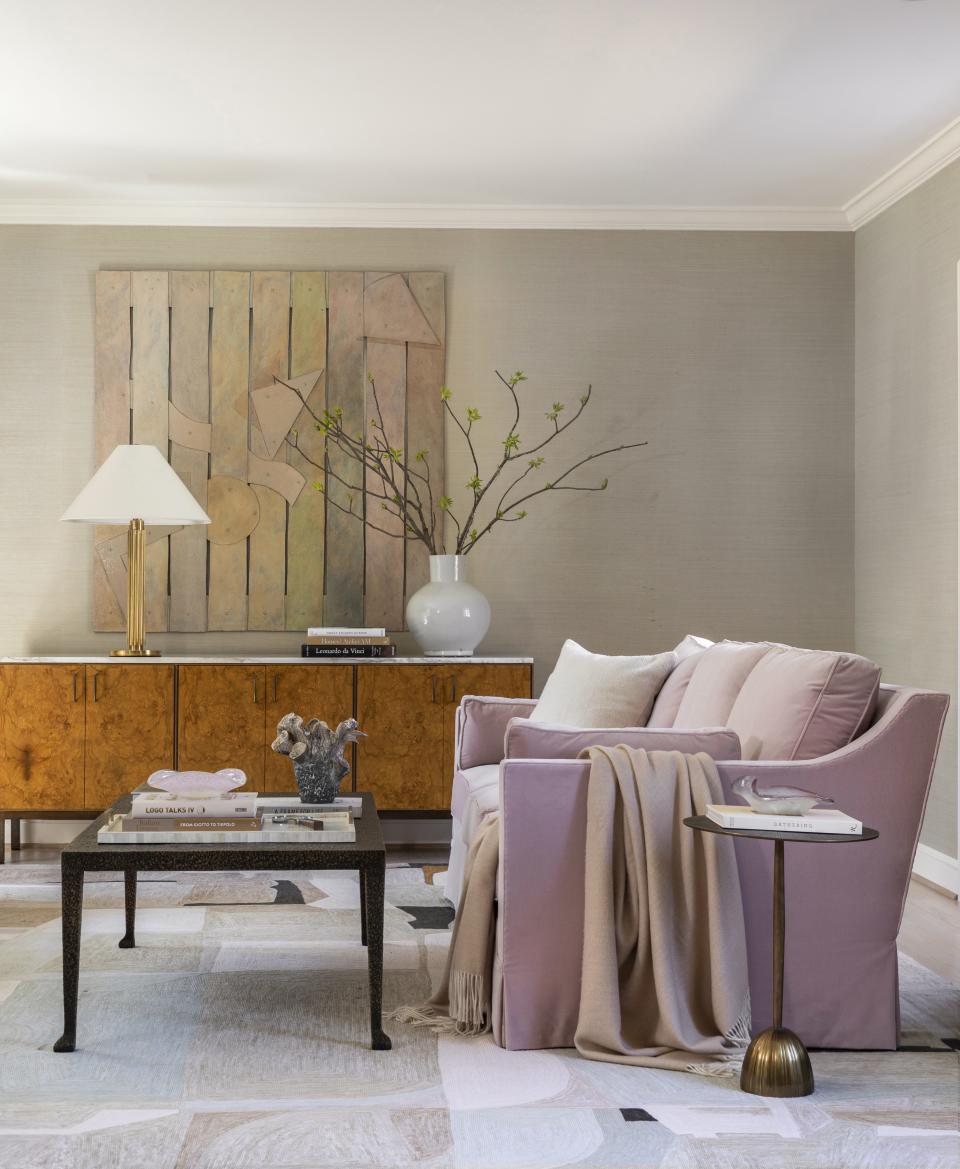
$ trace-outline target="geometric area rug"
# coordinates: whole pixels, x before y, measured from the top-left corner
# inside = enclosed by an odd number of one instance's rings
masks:
[[[50,1046],[61,1032],[59,866],[17,865],[0,869],[0,1168],[5,1169],[492,1169],[779,1169],[955,1169],[960,1161],[960,989],[907,958],[901,957],[902,1037],[898,1052],[813,1052],[816,1093],[797,1100],[762,1099],[740,1093],[735,1080],[585,1061],[570,1050],[508,1053],[489,1038],[442,1037],[386,1020],[392,1051],[368,1050],[366,955],[359,941],[359,893],[355,872],[142,874],[139,883],[136,949],[121,950],[123,886],[120,874],[89,874],[85,889],[77,1051],[55,1055]],[[384,1008],[424,1000],[436,982],[449,940],[450,909],[419,866],[394,865],[386,873]]]

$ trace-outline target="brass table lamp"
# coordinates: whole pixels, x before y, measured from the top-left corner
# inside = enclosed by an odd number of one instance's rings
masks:
[[[118,445],[63,515],[63,521],[111,525],[128,524],[127,644],[125,648],[111,651],[111,655],[132,657],[159,656],[159,651],[145,649],[144,579],[145,528],[148,524],[169,526],[174,525],[209,524],[210,520],[183,482],[154,445]]]

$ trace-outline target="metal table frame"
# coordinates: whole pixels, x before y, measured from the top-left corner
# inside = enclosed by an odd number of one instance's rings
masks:
[[[120,948],[134,948],[138,872],[145,871],[175,871],[357,869],[359,876],[361,908],[361,942],[367,949],[369,988],[371,1049],[390,1050],[391,1041],[382,1028],[382,1009],[385,848],[373,795],[364,791],[362,813],[356,821],[356,840],[352,842],[233,844],[159,844],[99,845],[96,832],[113,814],[129,811],[130,795],[121,798],[63,850],[61,859],[62,887],[63,981],[64,1032],[54,1045],[55,1052],[75,1051],[80,963],[80,948],[84,875],[88,871],[123,871],[125,884],[125,933],[119,944]]]

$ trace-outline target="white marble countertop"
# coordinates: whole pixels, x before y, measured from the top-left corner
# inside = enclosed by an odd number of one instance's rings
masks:
[[[172,653],[151,657],[116,657],[104,655],[80,655],[0,657],[0,664],[147,665],[155,664],[214,665],[224,664],[241,665],[294,665],[317,666],[350,664],[369,665],[409,664],[413,665],[434,664],[476,664],[480,665],[515,664],[534,664],[533,657],[477,656],[464,657],[442,656],[404,656],[377,658],[369,658],[358,656],[323,658],[306,658],[299,656],[261,656],[229,654],[189,655]]]

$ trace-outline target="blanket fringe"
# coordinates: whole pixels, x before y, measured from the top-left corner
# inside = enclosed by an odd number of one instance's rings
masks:
[[[744,1005],[735,1023],[723,1037],[723,1046],[732,1049],[731,1054],[723,1055],[714,1061],[686,1064],[686,1070],[697,1075],[720,1077],[728,1077],[739,1074],[746,1050],[751,1040],[751,1003],[748,989],[745,999]]]
[[[735,1024],[723,1037],[723,1043],[725,1047],[737,1048],[745,1050],[751,1042],[751,1026],[752,1012],[749,988],[746,993],[743,1007]]]
[[[388,1013],[388,1018],[413,1026],[428,1027],[438,1034],[455,1034],[465,1036],[473,1036],[482,1034],[489,1030],[490,1025],[486,1010],[487,995],[484,978],[481,974],[456,971],[451,974],[449,989],[449,1014],[427,1003],[419,1007],[401,1006]]]

